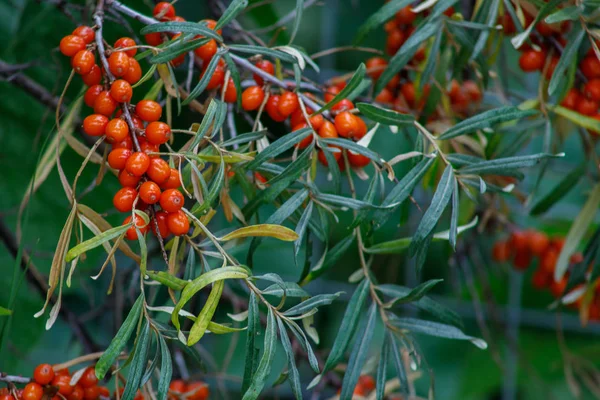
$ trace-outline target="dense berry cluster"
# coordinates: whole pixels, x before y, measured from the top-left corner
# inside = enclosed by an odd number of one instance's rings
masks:
[[[81,75],[88,88],[84,96],[85,104],[95,111],[83,120],[83,129],[89,136],[102,137],[113,147],[108,156],[108,165],[119,171],[118,179],[122,187],[114,196],[113,203],[119,212],[131,212],[134,208],[155,215],[149,224],[138,214],[133,214],[125,219],[124,224],[130,224],[134,215],[136,227],[145,234],[151,226],[156,235],[157,227],[161,237],[165,238],[170,234],[179,235],[186,234],[190,228],[188,218],[181,209],[184,204],[184,197],[178,189],[181,184],[180,172],[159,156],[160,146],[170,140],[172,132],[168,124],[161,122],[162,108],[157,102],[150,100],[141,100],[134,106],[130,104],[133,94],[132,86],[141,79],[142,71],[138,61],[134,58],[137,48],[135,41],[129,37],[118,38],[113,47],[106,50],[109,73],[95,63],[96,46],[93,42],[95,33],[92,28],[82,26],[61,40],[60,49],[63,54],[71,57],[74,70]],[[133,240],[137,239],[136,229],[132,226],[126,233],[127,239]],[[162,210],[155,209],[159,204]]]
[[[514,268],[520,271],[528,269],[532,263],[534,257],[538,258],[537,268],[532,276],[532,284],[537,290],[548,289],[556,299],[564,296],[569,277],[569,270],[558,283],[553,277],[556,264],[565,242],[564,238],[549,238],[545,233],[533,230],[513,232],[508,239],[496,242],[493,247],[492,252],[493,259],[498,262],[512,261]],[[600,320],[600,292],[597,292],[589,307],[588,314],[590,320]],[[570,267],[583,261],[583,255],[575,252],[570,259]],[[575,308],[582,307],[583,295],[569,305]]]
[[[169,399],[172,400],[184,399],[191,400],[205,400],[209,398],[210,392],[208,385],[204,382],[200,381],[189,382],[189,383],[183,380],[174,380],[170,382],[169,391]]]

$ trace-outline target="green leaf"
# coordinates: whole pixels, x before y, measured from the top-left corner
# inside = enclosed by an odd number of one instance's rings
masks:
[[[132,307],[127,317],[119,329],[116,335],[113,339],[108,347],[95,365],[95,372],[98,379],[103,380],[107,372],[112,366],[117,358],[125,347],[132,333],[137,326],[140,316],[144,300],[143,295],[140,295]]]
[[[535,110],[520,110],[519,108],[510,106],[490,110],[464,120],[450,128],[438,137],[439,140],[445,140],[476,131],[482,129],[490,128],[494,124],[522,118],[538,114],[539,112]]]
[[[365,78],[366,68],[364,63],[361,63],[351,78],[343,89],[331,100],[319,109],[314,115],[319,114],[331,108],[341,100],[349,96],[361,83]]]
[[[406,330],[412,333],[419,333],[443,338],[459,340],[465,340],[469,341],[482,350],[487,348],[487,343],[482,339],[466,335],[457,327],[436,322],[429,321],[411,318],[400,318],[396,317],[392,314],[387,314],[391,316],[389,322],[394,326],[400,329]]]
[[[554,279],[557,283],[561,279],[567,270],[570,258],[576,250],[596,216],[598,208],[600,205],[600,184],[596,184],[593,188],[586,202],[571,226],[567,235],[564,245],[556,263],[554,274]]]
[[[383,400],[385,393],[385,385],[387,377],[387,368],[388,356],[390,352],[389,340],[389,336],[385,335],[383,343],[380,354],[376,376],[376,400]]]
[[[565,77],[564,74],[568,67],[576,61],[577,55],[581,44],[585,35],[585,31],[580,27],[582,26],[577,23],[570,35],[566,45],[556,66],[549,84],[548,87],[548,94],[551,95],[555,94],[561,81],[564,81]]]
[[[351,400],[362,369],[366,361],[369,348],[372,342],[373,335],[375,330],[378,313],[377,305],[373,302],[367,315],[367,319],[364,325],[357,335],[357,339],[352,350],[344,376],[341,389],[340,400]]]
[[[300,283],[301,287],[305,285],[309,282],[315,279],[321,275],[326,271],[331,268],[352,245],[354,243],[355,237],[352,233],[350,235],[341,240],[332,248],[328,251],[325,258],[323,262],[319,268],[314,268]]]
[[[144,35],[157,32],[177,32],[201,35],[214,39],[222,43],[223,39],[218,33],[216,29],[214,30],[208,28],[205,23],[198,23],[185,21],[183,22],[164,22],[148,25],[147,25],[141,29],[140,33]]]
[[[452,195],[454,186],[455,179],[453,169],[451,165],[448,165],[445,170],[442,176],[432,199],[431,205],[425,213],[413,237],[409,250],[410,255],[413,256],[417,253],[418,249],[423,246],[426,238],[433,230],[440,218]]]
[[[312,213],[314,203],[311,201],[309,201],[300,218],[296,227],[295,231],[299,238],[294,242],[294,259],[297,264],[299,251],[306,232],[306,230],[309,224]]]
[[[360,112],[373,121],[386,125],[391,126],[412,125],[414,121],[414,116],[410,114],[404,114],[372,104],[366,103],[357,103],[356,105]]]
[[[386,332],[386,336],[391,347],[390,351],[396,372],[399,379],[401,389],[403,393],[408,394],[408,387],[406,373],[404,366],[404,362],[401,356],[402,355],[397,342],[392,331],[388,329]]]
[[[471,53],[470,60],[471,61],[475,60],[479,55],[484,48],[486,44],[489,34],[489,30],[484,30],[480,32],[480,33],[477,41]],[[492,2],[490,5],[488,15],[486,21],[487,25],[492,25],[496,23],[498,11],[500,0],[492,0]]]
[[[12,310],[6,309],[8,308],[0,307],[0,316],[8,316],[12,315]]]
[[[163,336],[158,334],[161,352],[161,363],[160,376],[158,384],[157,400],[166,400],[168,395],[169,386],[171,381],[172,375],[172,363],[170,354],[168,346]]]
[[[264,340],[263,354],[261,359],[252,378],[252,381],[248,389],[244,394],[242,400],[252,400],[257,399],[261,392],[270,373],[276,350],[277,336],[276,318],[271,308],[269,308],[268,311],[267,322]]]
[[[216,99],[212,99],[203,118],[193,142],[191,144],[189,148],[192,149],[196,147],[204,137],[208,131],[211,127],[213,132],[221,128],[222,122],[221,124],[217,123],[213,125],[213,121],[220,121],[225,119],[220,116],[226,114],[227,107],[226,104]]]
[[[264,138],[268,130],[264,129],[262,130],[256,131],[239,134],[235,137],[227,140],[221,143],[221,147],[227,147],[231,146],[244,144],[252,142]]]
[[[221,241],[225,241],[248,237],[270,237],[285,241],[295,241],[299,236],[292,230],[284,226],[271,224],[259,224],[240,228],[218,239]]]
[[[295,15],[294,23],[293,26],[292,31],[290,35],[290,43],[293,42],[294,38],[295,38],[299,28],[302,18],[304,7],[304,0],[296,0]]]
[[[220,192],[224,183],[225,171],[225,163],[222,156],[220,159],[219,168],[216,173],[212,180],[212,183],[208,192],[209,193],[205,193],[204,201],[201,203],[196,203],[190,212],[195,215],[200,215],[206,210],[212,207],[213,203],[217,200]]]
[[[248,325],[246,341],[245,364],[241,391],[245,393],[250,386],[254,372],[257,368],[258,356],[259,352],[255,344],[257,336],[260,335],[259,328],[260,330],[260,316],[256,294],[251,291],[248,308]]]
[[[433,279],[422,283],[416,287],[412,289],[409,293],[400,297],[393,299],[393,304],[397,304],[414,302],[419,300],[423,297],[437,284],[443,281],[443,279]]]
[[[273,158],[294,146],[298,142],[312,134],[312,128],[305,128],[290,133],[283,136],[271,144],[256,156],[254,160],[250,162],[246,165],[247,169],[254,170],[269,159]]]
[[[283,62],[291,63],[293,64],[297,62],[296,58],[289,54],[280,50],[268,48],[268,47],[249,45],[240,45],[232,44],[228,46],[231,51],[236,52],[245,53],[254,55],[259,54],[271,57],[275,59],[279,59]]]
[[[107,242],[112,239],[116,238],[122,234],[129,229],[130,225],[123,225],[121,226],[115,227],[107,230],[94,237],[79,244],[69,250],[66,255],[65,261],[69,262],[82,254],[103,244]]]
[[[390,59],[386,68],[382,73],[375,85],[374,92],[375,95],[379,93],[388,83],[392,78],[400,72],[413,57],[423,42],[427,40],[441,29],[441,23],[439,19],[432,21],[428,18],[423,21],[416,29],[412,35],[408,38],[394,56]]]
[[[494,159],[495,160],[484,161],[459,169],[460,174],[476,174],[481,175],[492,174],[505,175],[516,169],[532,167],[537,164],[542,160],[548,158],[565,156],[562,154],[554,155],[541,153],[543,154],[538,154],[523,156],[518,156]]]
[[[182,38],[172,40],[168,45],[162,48],[163,50],[149,59],[149,61],[152,65],[166,63],[171,60],[182,54],[185,54],[209,42],[212,39],[206,38],[196,38],[188,41],[184,41],[182,36]]]
[[[285,288],[285,295],[288,297],[310,297],[310,294],[303,289],[297,284],[292,282],[284,282],[284,287],[283,289],[279,284],[274,284],[268,287],[261,291],[263,295],[274,295],[272,296],[282,297],[284,293],[284,289]]]
[[[153,280],[159,282],[164,285],[174,290],[182,290],[189,282],[185,280],[179,278],[173,275],[166,271],[146,271],[146,274]]]
[[[199,291],[210,284],[214,282],[226,279],[243,279],[248,278],[248,271],[242,267],[234,266],[226,266],[206,272],[187,284],[183,290],[181,296],[172,313],[171,319],[176,329],[180,330],[179,312],[188,301]]]
[[[440,51],[441,44],[444,31],[440,29],[435,36],[434,40],[428,52],[428,57],[424,68],[422,72],[419,76],[419,92],[423,93],[424,86],[428,83],[434,71],[436,66],[436,62],[438,58]]]
[[[456,251],[456,244],[458,233],[458,227],[459,205],[459,192],[457,178],[454,181],[452,196],[452,208],[450,225],[449,234],[449,241],[452,248]]]
[[[148,352],[151,339],[150,330],[150,324],[147,320],[143,325],[136,342],[135,350],[132,357],[123,394],[121,398],[124,400],[133,400],[140,386],[141,380],[147,365],[148,357]]]
[[[527,40],[536,24],[545,17],[551,12],[555,10],[559,4],[565,0],[551,0],[543,5],[539,10],[535,18],[527,28],[523,32],[516,35],[511,39],[511,42],[516,49],[519,49],[526,40]]]
[[[354,44],[357,45],[366,37],[369,32],[381,26],[390,19],[394,17],[397,11],[412,3],[412,0],[392,0],[381,7],[378,11],[371,15],[359,29],[357,34],[354,40]]]
[[[581,164],[566,176],[545,196],[536,203],[530,211],[530,215],[535,216],[544,213],[566,195],[570,190],[576,186],[580,179],[584,174],[586,168],[586,164]]]
[[[187,345],[191,346],[198,342],[204,335],[208,326],[214,315],[223,291],[224,285],[224,281],[222,280],[214,283],[206,302],[191,329],[188,338]]]
[[[577,125],[589,130],[596,132],[600,132],[600,120],[587,116],[581,114],[575,111],[570,110],[561,106],[549,106],[548,104],[548,108],[557,114],[567,119]]]
[[[238,108],[241,108],[241,97],[242,99],[241,93],[243,92],[241,85],[240,73],[234,61],[229,53],[224,53],[223,57],[226,63],[228,70],[230,74],[230,78],[233,82],[237,93],[241,95],[236,95],[236,104]]]
[[[312,310],[312,309],[331,304],[334,300],[338,298],[343,292],[339,292],[334,294],[323,294],[314,296],[290,308],[282,314],[286,316],[291,316],[300,315]]]
[[[248,0],[233,0],[229,5],[220,18],[217,22],[216,26],[215,26],[214,30],[217,31],[227,24],[232,20],[238,16],[248,5]]]
[[[214,334],[226,334],[244,331],[247,328],[236,328],[229,326],[217,323],[213,321],[210,321],[208,325],[208,331],[209,331]]]
[[[277,319],[277,322],[279,330],[279,335],[281,339],[282,344],[287,357],[288,363],[289,376],[288,379],[290,383],[291,388],[295,398],[299,400],[302,399],[302,391],[300,381],[300,377],[298,369],[295,362],[294,351],[287,333],[285,328],[283,324],[280,319]]]
[[[582,13],[582,8],[578,6],[571,6],[560,9],[546,17],[544,20],[546,23],[551,24],[557,23],[565,21],[573,21],[578,20]]]
[[[189,94],[187,98],[181,103],[183,107],[188,104],[202,93],[205,89],[213,75],[218,65],[219,61],[223,54],[227,50],[219,50],[212,58],[204,72],[201,77],[197,85],[192,90]],[[216,101],[216,98],[211,101]]]
[[[390,208],[395,205],[379,206],[360,200],[348,197],[330,194],[324,193],[319,193],[314,197],[318,200],[335,206],[348,208],[356,210],[367,209],[381,209]]]

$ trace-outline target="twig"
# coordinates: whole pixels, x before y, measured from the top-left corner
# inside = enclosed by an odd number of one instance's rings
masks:
[[[251,31],[254,33],[264,33],[269,32],[283,26],[294,19],[296,15],[296,11],[294,9],[280,19],[274,24],[270,26],[253,30]],[[309,0],[304,3],[304,8],[307,8],[313,5],[317,0]]]
[[[11,375],[8,375],[4,373],[0,373],[0,382],[15,383],[27,383],[31,381],[31,378],[24,377]]]

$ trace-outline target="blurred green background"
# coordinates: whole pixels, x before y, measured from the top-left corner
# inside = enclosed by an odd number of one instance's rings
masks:
[[[560,320],[569,357],[578,357],[597,366],[600,360],[599,325],[581,327],[575,314],[564,314],[559,318],[546,307],[553,301],[549,294],[535,291],[530,285],[531,273],[515,274],[508,266],[491,263],[490,252],[494,237],[470,231],[461,238],[469,244],[472,259],[461,266],[448,262],[451,252],[446,244],[433,245],[422,277],[416,278],[411,260],[403,256],[381,256],[376,259],[374,270],[381,281],[413,286],[421,280],[441,277],[446,280],[435,288],[435,297],[464,317],[467,334],[482,337],[481,324],[476,317],[482,309],[486,328],[491,336],[490,348],[484,352],[466,342],[418,337],[421,350],[427,362],[421,369],[425,376],[417,381],[419,394],[425,395],[428,383],[427,368],[434,372],[437,399],[571,399],[565,378],[565,359],[557,338],[556,328]],[[89,23],[89,19],[80,19],[81,12],[89,18],[93,4],[84,2],[69,3],[65,8],[74,14],[72,20],[57,8],[54,1],[0,0],[0,59],[9,65],[27,64],[23,73],[55,96],[59,96],[70,72],[68,62],[56,49],[60,39],[81,23]],[[54,134],[54,111],[11,82],[17,76],[3,70],[0,86],[0,215],[2,222],[14,235],[18,208],[47,139]],[[36,320],[33,316],[43,305],[44,297],[26,281],[20,283],[9,334],[0,355],[0,372],[29,375],[38,362],[58,363],[82,354],[84,350],[74,337],[68,324],[61,318],[50,331],[44,330],[45,316]],[[119,255],[117,290],[106,296],[110,275],[106,272],[98,281],[90,280],[104,260],[103,251],[95,250],[79,263],[71,288],[64,288],[64,306],[77,313],[100,350],[108,344],[123,317],[118,311],[132,302],[133,262]],[[358,26],[382,5],[382,1],[347,0],[326,0],[307,10],[295,42],[310,54],[324,49],[351,44]],[[24,226],[23,246],[40,272],[48,272],[56,242],[70,208],[54,170],[31,200],[28,221]],[[589,182],[584,178],[574,191],[542,218],[530,219],[525,208],[512,199],[508,201],[514,211],[511,218],[521,226],[533,226],[564,235],[583,202]],[[256,273],[276,272],[294,281],[301,273],[292,263],[292,246],[265,239],[255,256]],[[349,294],[353,289],[346,279],[357,267],[356,254],[351,250],[328,274],[307,287],[312,294],[342,290]],[[191,374],[213,383],[232,340],[230,336],[207,336],[201,341],[200,352],[217,365],[217,370],[207,361],[208,373],[202,373],[190,362]],[[577,165],[582,154],[578,139],[572,134],[559,147],[568,157],[551,163],[540,192],[544,193]],[[121,222],[112,207],[112,196],[119,186],[114,176],[107,176],[102,184],[79,201],[104,214],[113,225]],[[410,235],[420,214],[408,201],[376,236],[380,241]],[[347,295],[331,306],[323,308],[316,317],[316,326],[321,335],[320,352],[326,351],[336,334]],[[251,29],[270,25],[295,7],[292,0],[279,0],[248,13],[240,22]],[[323,72],[320,81],[353,70],[369,56],[359,52],[342,52],[318,60]],[[381,130],[371,146],[387,159],[411,149],[413,135]],[[0,246],[0,305],[8,305],[16,263],[7,248]],[[244,338],[242,334],[225,375],[231,398],[236,398],[243,366]],[[190,21],[212,16],[207,2],[181,0],[176,5],[178,13]],[[536,75],[520,76],[513,74],[504,81],[517,95],[533,97],[537,88]],[[522,152],[539,151],[541,147],[540,130],[516,130],[502,138],[507,144],[526,134],[533,138]],[[61,158],[67,177],[73,179],[82,159],[68,149]],[[104,30],[109,43],[128,33],[119,22],[109,17]],[[380,49],[384,48],[385,38],[380,29],[369,36],[363,45]],[[201,119],[199,115],[185,112],[177,120],[177,127],[184,128]],[[344,227],[351,214],[341,212],[341,225],[332,239],[333,244],[349,233]],[[89,185],[95,178],[98,169],[93,165],[83,173],[80,188]],[[70,104],[80,92],[81,82],[76,79],[67,92],[65,103]],[[151,2],[126,1],[131,8],[150,14]],[[518,350],[516,358],[507,345],[506,331],[513,329]],[[430,189],[420,188],[414,196],[420,204],[427,204],[431,195]],[[215,231],[228,226],[221,212],[210,226]],[[518,188],[526,192],[533,186],[536,174],[532,173]],[[505,55],[508,65],[515,65],[515,53],[507,45]],[[464,201],[464,224],[476,206]],[[225,321],[229,306],[220,305],[217,320]],[[280,350],[274,371],[279,372],[284,365],[284,355]],[[282,384],[276,391],[281,399],[289,395],[287,386]],[[312,377],[304,361],[301,368],[307,383]],[[151,260],[151,268],[162,268],[161,257]],[[486,96],[485,102],[497,104],[495,96]],[[273,210],[263,206],[262,220]],[[593,398],[592,394],[583,389],[582,398]],[[513,373],[517,376],[516,386],[511,385]],[[491,293],[498,303],[488,303]],[[328,185],[322,173],[320,185]],[[504,360],[502,369],[494,360]],[[278,39],[285,44],[285,32]],[[245,248],[239,248],[242,260]],[[364,192],[365,182],[358,189]]]

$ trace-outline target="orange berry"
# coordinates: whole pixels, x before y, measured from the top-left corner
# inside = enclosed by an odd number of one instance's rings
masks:
[[[224,80],[225,72],[225,67],[224,60],[220,59],[218,64],[213,73],[206,87],[207,90],[211,90],[215,89],[219,87],[223,84]],[[202,77],[207,69],[203,69],[201,77]]]
[[[62,54],[68,57],[72,57],[80,51],[86,49],[86,42],[82,37],[73,35],[67,35],[61,39],[60,43],[59,48]]]
[[[167,216],[167,222],[168,230],[172,233],[177,236],[187,234],[190,227],[188,217],[183,211],[179,210],[174,212],[170,212]],[[173,188],[169,190],[174,190]]]
[[[304,149],[310,145],[313,140],[313,136],[314,135],[310,134],[305,138],[303,139],[298,143],[295,145],[300,149]],[[297,131],[301,129],[307,128],[309,126],[304,122],[301,123],[293,127],[292,131]]]
[[[207,43],[194,49],[194,54],[201,59],[203,63],[208,64],[215,54],[217,53],[218,49],[217,43],[214,39],[210,39]]]
[[[94,102],[94,112],[97,114],[101,114],[107,116],[112,115],[115,111],[118,105],[118,103],[114,100],[109,91],[103,91],[99,93]]]
[[[573,110],[575,110],[579,101],[581,95],[579,91],[575,88],[571,88],[567,93],[561,102],[560,105],[566,108]]]
[[[160,32],[155,32],[144,35],[144,38],[147,44],[151,46],[158,46],[163,43],[163,41],[162,36]]]
[[[205,24],[208,29],[215,30],[217,22],[218,21],[216,21],[212,19],[205,19],[200,22],[203,22]],[[220,29],[216,31],[220,36],[222,33],[222,29]]]
[[[41,385],[45,385],[50,383],[54,378],[55,374],[53,369],[50,364],[44,363],[46,364],[39,364],[35,369],[33,373],[33,377],[35,381]]]
[[[142,152],[134,152],[129,158],[126,163],[126,170],[132,174],[136,176],[141,176],[148,170],[150,163],[150,159],[146,153]]]
[[[347,154],[349,163],[354,167],[361,168],[362,168],[368,165],[371,161],[369,158],[361,154],[352,152],[353,151],[348,151]]]
[[[72,393],[71,394],[67,396],[67,400],[83,400],[84,398],[84,391],[82,387],[78,384],[76,384],[73,389]]]
[[[406,39],[406,37],[403,31],[399,29],[395,29],[390,32],[387,37],[385,49],[387,54],[393,55],[399,50]]]
[[[93,386],[89,387],[85,387],[83,390],[84,392],[84,400],[96,400],[99,398],[100,394],[100,390],[98,386]],[[137,239],[137,234],[136,237]]]
[[[325,121],[321,127],[317,132],[319,136],[325,139],[332,138],[336,138],[339,136],[335,126],[334,124],[328,121]]]
[[[87,45],[94,41],[95,37],[95,32],[92,28],[83,25],[78,27],[72,32],[72,35],[81,37]]]
[[[528,234],[529,243],[529,247],[534,256],[539,256],[543,256],[542,255],[550,245],[550,241],[547,235],[542,232],[533,231]]]
[[[334,99],[337,94],[342,90],[335,86],[330,86],[332,87],[327,88],[324,94],[324,99],[327,103]]]
[[[580,63],[580,67],[582,72],[585,76],[585,77],[589,79],[600,78],[600,60],[594,56],[586,56]]]
[[[84,83],[88,86],[92,86],[100,84],[100,83],[102,79],[102,69],[96,64],[94,64],[88,73],[81,76]]]
[[[508,261],[511,256],[511,249],[509,241],[499,241],[494,244],[492,251],[492,257],[494,261],[499,262],[504,262]]]
[[[204,400],[208,399],[209,395],[209,388],[205,383],[201,382],[193,382],[188,384],[186,391],[188,393],[193,393],[186,398],[189,400]]]
[[[539,290],[546,288],[549,286],[552,280],[552,275],[543,270],[543,269],[540,268],[536,270],[532,276],[532,283],[533,287]]]
[[[354,104],[348,99],[342,99],[331,108],[332,113],[337,113],[353,109],[354,108]]]
[[[237,90],[234,83],[232,79],[230,78],[227,83],[224,96],[224,101],[228,103],[235,103],[237,100]]]
[[[132,140],[130,136],[129,136],[122,141],[112,143],[112,149],[127,149],[132,150],[133,146]]]
[[[383,71],[387,66],[387,61],[382,57],[372,57],[366,61],[365,65],[367,69],[367,74],[374,80],[378,80],[381,75]]]
[[[160,156],[157,154],[151,154],[154,153],[158,153],[160,149],[160,146],[156,144],[151,143],[144,138],[140,137],[138,140],[140,148],[140,151],[148,155],[151,159],[153,158],[157,158]]]
[[[108,163],[112,168],[120,170],[125,168],[126,163],[127,159],[131,156],[132,152],[130,149],[118,148],[111,151],[108,156]]]
[[[167,179],[163,181],[163,183],[162,184],[158,182],[162,190],[163,189],[176,189],[180,187],[181,185],[180,175],[178,170],[173,168],[170,168],[169,174]]]
[[[134,39],[127,37],[120,37],[115,43],[113,47],[116,49],[121,49],[135,47],[136,43]],[[137,48],[133,48],[131,49],[125,50],[125,52],[129,57],[133,57],[135,56],[137,52]]]
[[[288,117],[281,114],[279,110],[280,96],[278,95],[271,95],[268,99],[265,108],[267,113],[272,120],[276,122],[282,122]]]
[[[523,231],[514,231],[510,237],[510,247],[516,252],[521,252],[525,251],[529,249],[529,245],[528,234]]]
[[[550,80],[560,59],[558,56],[553,56],[550,61],[544,75],[547,80]]]
[[[581,97],[578,102],[576,110],[581,114],[590,116],[594,114],[598,111],[599,103],[593,100],[585,98],[586,97]]]
[[[376,385],[375,379],[372,376],[368,375],[362,375],[359,377],[358,384],[367,392],[369,392],[375,389]]]
[[[146,138],[150,143],[159,145],[166,143],[170,139],[171,135],[171,130],[168,124],[159,121],[155,121],[148,124],[145,132]]]
[[[528,268],[530,264],[532,259],[532,255],[528,248],[524,250],[517,250],[513,261],[513,264],[516,270],[524,270]]]
[[[127,212],[133,210],[133,204],[135,200],[138,195],[138,191],[136,189],[129,187],[124,187],[117,191],[113,198],[113,204],[116,209],[121,212]],[[86,386],[84,383],[80,383],[85,387]]]
[[[256,67],[265,72],[271,75],[273,75],[275,71],[274,65],[269,61],[267,60],[259,60],[255,65]],[[258,85],[262,86],[264,82],[263,78],[256,74],[252,74],[255,81]]]
[[[118,179],[121,185],[121,186],[135,188],[138,184],[141,178],[130,173],[127,170],[123,169],[119,174]]]
[[[290,115],[290,126],[293,127],[306,122],[302,110],[299,108]],[[313,110],[308,107],[306,109],[308,115],[310,116],[313,111]]]
[[[112,74],[117,77],[121,77],[125,75],[128,71],[130,66],[130,57],[125,52],[119,51],[115,51],[109,56],[108,61],[109,69]]]
[[[133,58],[130,58],[129,63],[129,68],[126,73],[121,77],[130,84],[132,84],[132,85],[136,83],[141,79],[142,75],[142,71],[138,61]]]
[[[396,23],[401,24],[409,25],[413,23],[416,19],[418,14],[411,10],[412,5],[410,5],[401,9],[396,13],[395,18]]]
[[[91,51],[87,50],[81,50],[74,55],[71,61],[71,64],[76,73],[80,75],[85,75],[91,72],[92,68],[96,65],[95,62],[95,56]]]
[[[148,226],[145,222],[142,217],[136,214],[135,217],[135,226],[140,230],[143,235],[148,231]],[[138,239],[135,227],[131,226],[126,232],[126,238],[129,240],[136,240]],[[126,225],[131,223],[132,218],[133,217],[129,216],[124,220],[123,225]],[[96,386],[92,386],[84,389],[84,398],[87,400],[89,399],[85,395],[86,391],[91,388],[98,387]]]
[[[99,114],[93,114],[86,117],[83,122],[83,129],[85,133],[91,136],[100,136],[104,135],[106,127],[109,121],[107,117],[103,115]]]
[[[160,205],[163,210],[169,213],[175,212],[179,210],[183,207],[185,200],[183,194],[179,190],[175,189],[167,189],[161,194],[160,199]],[[172,229],[170,230],[174,233]]]
[[[475,82],[471,80],[467,80],[463,82],[463,91],[468,94],[469,98],[474,102],[480,102],[482,98],[482,94],[481,91]]]
[[[160,2],[155,5],[153,12],[153,16],[160,20],[169,20],[175,17],[176,14],[173,5],[168,2]]]
[[[397,73],[397,75],[394,75],[386,85],[386,88],[392,91],[394,91],[398,85],[399,81],[400,81],[400,77]]]
[[[561,280],[557,282],[553,280],[551,280],[550,287],[550,291],[555,298],[557,298],[561,297],[565,290],[568,282],[568,278],[565,274]]]
[[[156,226],[157,224],[161,238],[165,238],[169,236],[170,232],[167,222],[167,218],[168,214],[163,211],[158,211],[155,215],[155,221],[151,221],[150,225],[153,232],[156,236]],[[185,382],[182,390],[176,390],[180,392],[185,391]],[[172,388],[173,382],[177,381],[172,381],[170,386],[170,390],[175,390]]]
[[[41,385],[37,383],[33,382],[29,383],[24,387],[23,392],[21,398],[23,400],[41,400],[43,395],[43,389]]]
[[[143,120],[147,122],[151,122],[159,120],[162,114],[162,108],[157,102],[150,100],[142,100],[136,104],[136,114]]]
[[[252,111],[258,109],[262,103],[264,99],[265,95],[264,90],[259,86],[251,86],[244,90],[242,94],[241,104],[243,109],[247,111]]]
[[[102,396],[106,397],[110,397],[110,391],[107,387],[103,386],[98,386],[99,395]]]
[[[392,91],[386,87],[375,97],[375,101],[379,103],[385,103],[389,104],[393,103],[394,99],[394,95]]]
[[[93,107],[95,99],[103,90],[103,89],[102,85],[94,85],[90,87],[89,87],[86,92],[84,96],[84,100],[85,104],[89,107]]]
[[[59,393],[64,396],[67,396],[71,394],[74,388],[74,387],[70,385],[70,383],[71,377],[67,375],[56,375],[51,384],[53,386],[55,386],[59,388],[58,393]]]
[[[285,91],[280,97],[277,107],[278,110],[281,115],[287,117],[295,111],[295,110],[299,108],[299,103],[297,93]]]
[[[589,98],[595,101],[600,101],[600,78],[596,78],[589,80],[585,85],[583,91],[584,95]]]
[[[400,91],[407,103],[410,107],[414,107],[416,99],[416,93],[413,82],[407,82],[401,86]]]
[[[150,163],[146,173],[150,179],[159,185],[164,185],[170,178],[172,174],[173,176],[173,172],[178,170],[171,169],[166,161],[160,158],[150,158]],[[179,178],[179,174],[177,172],[177,179]],[[178,183],[177,187],[180,185]]]
[[[354,116],[356,120],[358,125],[358,129],[355,133],[353,137],[354,140],[360,140],[367,133],[368,129],[366,124],[363,119],[357,116]]]
[[[140,187],[139,191],[140,199],[144,201],[145,203],[150,204],[155,204],[159,200],[161,195],[161,191],[158,185],[154,182],[150,181],[145,181]]]
[[[106,127],[105,132],[107,142],[111,143],[116,142],[120,142],[124,140],[129,136],[129,128],[126,122],[118,117],[114,119],[110,120]]]
[[[129,102],[132,97],[133,91],[130,83],[123,79],[118,79],[113,82],[111,86],[110,93],[114,100],[121,103]]]
[[[358,129],[358,123],[354,115],[346,111],[340,113],[335,117],[334,121],[337,132],[341,136],[347,138],[352,138]]]
[[[545,50],[538,51],[531,49],[523,52],[519,59],[519,64],[521,69],[525,72],[531,72],[539,70],[543,68],[546,56]]]
[[[12,395],[7,392],[8,393],[0,394],[0,400],[15,400],[15,399]]]

